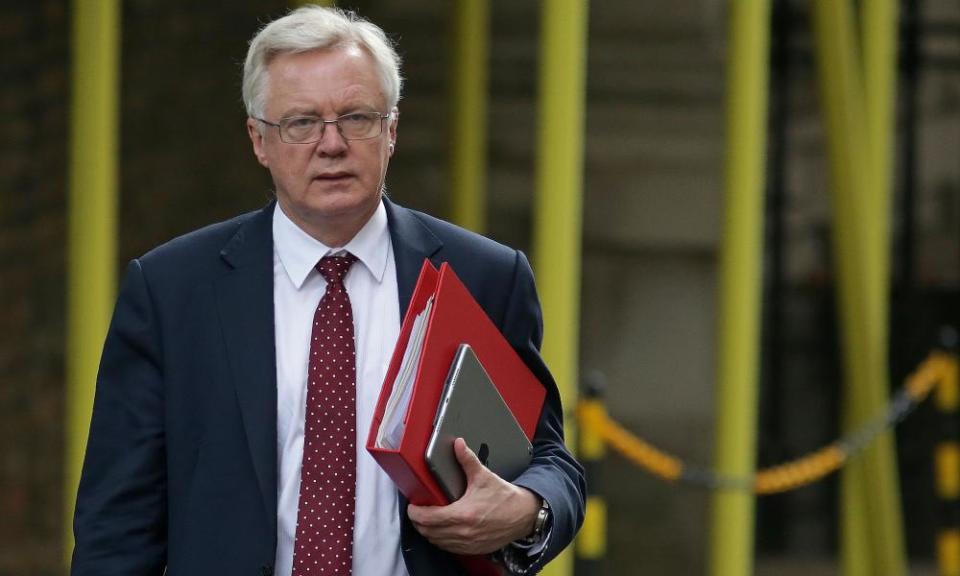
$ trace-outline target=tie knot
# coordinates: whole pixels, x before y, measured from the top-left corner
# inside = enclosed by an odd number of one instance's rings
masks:
[[[321,259],[316,268],[329,284],[335,284],[342,283],[344,277],[352,265],[358,259],[354,254],[347,253],[341,256],[327,256]]]

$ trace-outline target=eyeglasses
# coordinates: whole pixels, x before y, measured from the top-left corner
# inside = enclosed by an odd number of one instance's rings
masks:
[[[277,123],[270,122],[261,118],[253,118],[267,125],[278,128],[281,140],[285,143],[296,144],[307,144],[314,143],[322,139],[326,124],[335,124],[340,135],[346,140],[361,140],[374,138],[382,134],[384,120],[392,119],[393,113],[383,114],[376,112],[355,112],[343,115],[333,120],[327,120],[314,116],[296,116],[284,118]]]

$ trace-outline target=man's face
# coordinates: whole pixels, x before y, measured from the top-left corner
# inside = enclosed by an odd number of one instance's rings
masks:
[[[344,140],[334,124],[327,124],[320,141],[309,144],[291,144],[282,142],[277,128],[248,119],[247,126],[257,160],[271,172],[280,206],[289,218],[314,237],[331,246],[342,246],[359,230],[377,208],[383,181],[396,137],[396,109],[393,120],[383,120],[384,128],[380,136],[363,140]],[[386,97],[372,58],[364,51],[354,46],[329,50],[280,55],[269,64],[264,119],[274,123],[291,116],[313,116],[328,120],[353,112],[386,112]]]

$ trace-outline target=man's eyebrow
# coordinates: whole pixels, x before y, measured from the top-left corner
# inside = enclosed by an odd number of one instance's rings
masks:
[[[289,109],[288,109],[281,114],[281,118],[287,118],[297,116],[311,116],[320,117],[312,107],[294,107]]]
[[[338,107],[338,115],[351,114],[349,113],[362,112],[377,111],[377,107],[364,102],[354,102]]]
[[[377,107],[366,102],[360,101],[348,102],[336,108],[336,115],[340,116],[357,112],[366,112],[379,111]],[[285,110],[280,117],[285,118],[305,116],[320,118],[322,117],[313,106],[294,106]]]

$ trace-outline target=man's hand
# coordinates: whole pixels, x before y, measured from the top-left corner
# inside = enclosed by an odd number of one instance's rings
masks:
[[[502,479],[484,466],[462,438],[457,438],[454,444],[455,454],[466,475],[467,487],[462,498],[446,506],[426,506],[408,505],[408,514],[416,529],[434,545],[449,552],[457,554],[488,554],[531,533],[540,506],[539,497],[529,490],[512,484]]]

